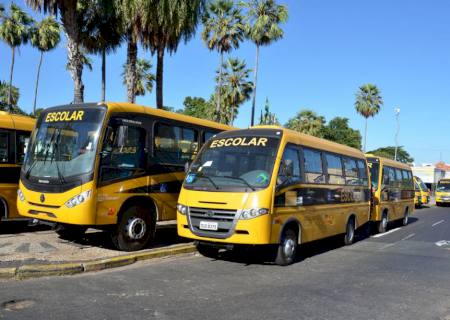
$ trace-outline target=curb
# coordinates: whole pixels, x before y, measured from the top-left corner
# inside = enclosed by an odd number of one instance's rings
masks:
[[[12,279],[21,280],[40,277],[51,276],[73,275],[88,272],[92,272],[134,264],[135,262],[152,259],[166,257],[195,252],[197,248],[191,243],[186,244],[176,245],[170,247],[158,249],[152,249],[147,252],[140,252],[98,260],[94,260],[81,262],[40,265],[28,265],[12,268],[0,268],[0,279]]]

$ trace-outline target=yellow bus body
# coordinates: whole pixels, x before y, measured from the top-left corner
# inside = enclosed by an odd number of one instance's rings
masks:
[[[440,179],[437,185],[437,189],[435,195],[435,197],[436,205],[439,206],[443,204],[447,204],[450,203],[450,179]]]
[[[387,219],[386,222],[405,218],[405,216],[412,214],[415,206],[415,193],[411,168],[407,165],[393,160],[369,154],[365,154],[368,159],[369,167],[379,166],[378,175],[371,173],[372,183],[378,185],[373,192],[373,203],[371,213],[371,221],[380,225],[383,221],[385,215]],[[389,175],[389,172],[393,172],[390,180],[386,181],[383,179],[383,175]],[[401,178],[397,177],[400,171]],[[392,169],[393,171],[387,171]]]
[[[0,208],[0,220],[4,221],[11,220],[17,220],[24,219],[17,212],[16,202],[17,192],[19,181],[20,169],[22,161],[21,157],[23,156],[29,136],[35,124],[35,119],[30,117],[8,113],[0,110],[0,126],[1,144],[0,148],[2,153],[0,161]]]
[[[427,187],[419,177],[414,176],[414,180],[417,185],[418,190],[416,190],[416,197],[420,197],[420,202],[419,206],[424,204],[428,204],[430,201],[430,193]]]
[[[183,237],[196,240],[205,244],[256,245],[279,244],[287,227],[298,228],[298,243],[303,243],[339,234],[345,233],[349,221],[353,218],[355,229],[368,222],[370,211],[370,195],[368,181],[368,170],[364,154],[358,150],[332,142],[275,126],[258,126],[245,130],[221,133],[204,146],[191,168],[201,161],[202,153],[216,146],[220,146],[222,141],[251,141],[253,136],[264,136],[265,131],[269,137],[281,136],[275,157],[270,180],[267,187],[253,191],[249,189],[230,192],[193,190],[185,180],[179,199],[179,207],[177,215],[178,234]],[[300,158],[299,163],[305,163],[305,153],[318,155],[323,163],[326,155],[341,159],[342,167],[345,159],[360,166],[362,170],[358,178],[350,179],[357,172],[348,173],[348,183],[330,184],[330,176],[321,182],[314,183],[306,180],[311,174],[303,172],[303,165],[299,171],[298,180],[286,186],[277,187],[277,181],[280,177],[280,166],[284,167],[285,163],[295,163],[295,157]],[[232,226],[226,234],[217,234],[200,230],[194,221],[199,214],[206,220],[216,218],[223,214],[231,215]],[[254,208],[267,208],[269,213],[247,220],[238,214],[243,210],[250,210]],[[297,150],[297,156],[293,156],[294,161],[283,160],[288,151]],[[351,186],[350,181],[355,182],[359,178],[365,181]],[[247,156],[252,157],[257,151],[248,151]],[[179,212],[187,208],[187,213]],[[341,167],[341,174],[346,171]],[[313,192],[320,196],[314,197]],[[252,171],[252,165],[247,169]]]
[[[209,136],[233,128],[225,125],[180,114],[127,103],[108,103],[71,105],[46,109],[38,122],[33,138],[39,134],[39,130],[47,126],[47,138],[60,134],[66,141],[66,145],[76,144],[83,134],[81,126],[74,128],[73,122],[83,123],[83,117],[95,119],[95,112],[104,112],[104,119],[97,120],[99,128],[84,132],[87,146],[75,156],[80,158],[93,148],[91,140],[98,136],[97,151],[92,168],[87,176],[64,184],[61,179],[56,176],[51,179],[39,176],[40,172],[30,165],[22,170],[20,188],[23,198],[17,200],[17,207],[22,216],[56,223],[74,231],[76,226],[109,229],[116,233],[129,226],[121,220],[125,210],[134,205],[142,211],[149,210],[141,218],[147,222],[146,228],[153,230],[156,222],[176,219],[176,205],[181,184],[184,178],[185,162],[181,157],[172,163],[172,158],[166,156],[167,163],[163,163],[159,160],[169,152],[164,149],[158,153],[160,158],[156,159],[156,149],[171,146],[170,155],[186,155],[186,159],[190,158]],[[103,166],[102,161],[103,153],[107,154],[107,158],[121,158],[133,162],[137,158],[144,163],[143,167],[130,168],[126,162],[111,169],[113,165]],[[79,145],[72,150],[61,152],[57,155],[63,160],[57,161],[58,171],[67,166],[65,160],[69,163],[74,160],[73,151],[79,149]],[[124,178],[119,176],[102,180],[103,169],[107,174],[117,171],[132,175]],[[120,147],[107,145],[108,134],[115,137],[109,143],[118,143],[120,134],[128,135]],[[129,247],[124,244],[120,249],[129,251],[140,249],[145,246],[143,239],[141,244]],[[193,133],[192,141],[172,135],[173,130],[187,135]],[[143,140],[132,145],[127,141],[138,135],[143,135]],[[71,201],[84,194],[82,203],[72,206]],[[155,135],[159,127],[164,129],[168,137]],[[45,157],[43,162],[51,165],[44,153],[34,157]],[[36,171],[29,178],[27,170]],[[31,146],[38,150],[38,141]],[[146,221],[148,215],[152,218]],[[62,144],[57,147],[62,149]]]

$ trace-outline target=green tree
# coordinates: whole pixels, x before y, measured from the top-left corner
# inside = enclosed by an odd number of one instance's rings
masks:
[[[198,118],[209,120],[214,120],[214,100],[207,101],[203,98],[199,97],[193,97],[187,96],[184,100],[183,104],[185,108],[180,113]]]
[[[230,57],[222,67],[222,79],[223,83],[221,96],[223,97],[224,105],[222,108],[224,122],[230,125],[232,125],[237,114],[240,105],[249,99],[253,88],[253,83],[249,79],[249,75],[251,70],[246,67],[245,61]],[[220,81],[220,71],[216,70],[218,75],[216,81]]]
[[[368,117],[373,117],[379,112],[383,102],[380,92],[377,86],[369,83],[370,84],[365,84],[359,87],[359,89],[356,95],[355,107],[358,114],[362,115],[365,119],[364,141],[363,150],[364,151],[366,150],[367,132]]]
[[[342,117],[334,117],[325,127],[324,125],[322,136],[326,139],[332,141],[352,147],[357,149],[361,149],[361,142],[362,138],[359,130],[357,130],[350,128],[348,123],[350,119]]]
[[[79,0],[26,0],[26,3],[35,10],[46,13],[48,12],[56,16],[59,12],[61,20],[67,39],[68,69],[74,83],[74,103],[82,103],[84,100],[84,85],[82,79],[83,65],[83,54],[81,50],[81,29],[80,22],[84,13],[82,10],[79,10]]]
[[[9,111],[10,107],[8,106],[11,106],[11,110],[13,110],[18,105],[18,101],[20,96],[19,90],[16,86],[11,86],[11,98],[10,102],[8,102],[9,98],[10,87],[8,83],[1,81],[0,82],[0,110],[5,111]]]
[[[38,49],[40,53],[40,57],[37,70],[37,74],[36,78],[34,99],[33,106],[33,113],[35,115],[40,73],[41,68],[44,54],[45,53],[55,48],[58,44],[60,40],[60,34],[61,30],[60,26],[56,20],[52,17],[47,17],[34,26],[31,31],[31,41],[32,45]]]
[[[251,125],[254,125],[256,102],[256,90],[259,65],[259,51],[261,46],[267,46],[283,37],[283,31],[280,26],[281,23],[285,23],[288,18],[288,8],[284,5],[279,5],[273,0],[253,0],[245,2],[241,0],[240,4],[247,9],[246,23],[245,28],[247,37],[256,45],[256,57],[254,73],[254,86],[252,102],[251,121]]]
[[[266,98],[264,110],[264,114],[262,110],[261,109],[261,113],[259,123],[261,125],[279,125],[279,122],[275,114],[275,113],[270,112],[270,106],[268,98]]]
[[[145,96],[146,92],[151,93],[153,89],[153,84],[155,80],[155,75],[151,71],[152,65],[149,60],[141,59],[137,59],[136,64],[136,72],[135,89],[134,96]],[[123,79],[123,83],[125,84],[127,83],[128,65],[124,63],[122,75]]]
[[[311,110],[306,109],[297,113],[296,116],[288,120],[288,121],[285,125],[286,128],[297,131],[303,133],[318,137],[322,137],[323,133],[323,128],[325,124],[325,120],[323,116],[318,116],[315,112]]]
[[[224,62],[223,59],[224,54],[239,47],[240,43],[244,38],[244,31],[243,18],[240,9],[234,5],[233,0],[217,0],[208,4],[206,12],[203,18],[203,22],[204,28],[202,32],[202,38],[208,49],[217,51],[220,55],[218,83],[216,90],[216,99],[215,120],[220,122],[220,108],[222,85],[222,67]]]
[[[163,78],[164,58],[165,50],[170,54],[176,52],[179,44],[182,40],[186,42],[191,39],[194,35],[204,9],[205,4],[205,0],[143,0],[145,11],[142,22],[145,27],[143,31],[143,44],[150,49],[152,53],[156,53],[157,57],[156,76],[156,100],[157,108],[161,108],[164,106],[163,101]]]
[[[394,160],[395,154],[395,146],[390,146],[386,147],[382,147],[368,152],[370,154],[371,154],[387,158]],[[397,149],[397,161],[404,163],[412,163],[414,160],[410,155],[403,147],[404,146],[399,146]]]
[[[9,82],[8,105],[12,108],[12,87],[13,75],[15,59],[15,54],[16,48],[23,44],[27,43],[29,36],[29,29],[34,20],[19,7],[13,3],[11,3],[9,13],[4,15],[0,27],[0,39],[4,41],[11,49],[12,53],[10,72]]]

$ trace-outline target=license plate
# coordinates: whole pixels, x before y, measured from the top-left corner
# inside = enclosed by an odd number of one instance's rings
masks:
[[[218,224],[217,222],[201,221],[200,222],[199,228],[203,230],[208,230],[217,231],[218,229]]]

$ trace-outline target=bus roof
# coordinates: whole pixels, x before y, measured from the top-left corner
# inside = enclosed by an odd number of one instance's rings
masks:
[[[438,182],[438,183],[441,182],[450,182],[450,178],[442,178],[444,179],[440,179]]]
[[[371,158],[377,158],[383,165],[387,165],[393,167],[401,169],[411,170],[411,166],[407,164],[401,162],[395,161],[391,159],[386,158],[371,154],[366,154],[366,157]]]
[[[360,158],[364,158],[364,154],[360,150],[344,145],[324,139],[305,134],[279,126],[273,125],[259,125],[257,126],[253,126],[248,130],[255,129],[269,129],[278,130],[283,132],[283,136],[290,142],[309,147],[317,149],[325,150],[330,151],[349,156]]]
[[[0,111],[0,128],[5,129],[11,129],[27,131],[32,131],[34,127],[36,120],[33,118],[28,116],[13,114],[4,111]]]

